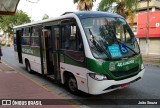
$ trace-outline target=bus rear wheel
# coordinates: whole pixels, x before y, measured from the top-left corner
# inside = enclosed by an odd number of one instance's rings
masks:
[[[73,94],[78,94],[77,82],[74,76],[72,75],[71,74],[68,78],[67,83],[67,87],[69,91]]]
[[[28,59],[25,63],[26,68],[27,72],[32,73],[32,70],[29,62]]]

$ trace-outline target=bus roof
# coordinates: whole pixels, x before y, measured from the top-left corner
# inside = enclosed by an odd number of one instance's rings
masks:
[[[25,24],[23,25],[16,26],[13,28],[19,28],[32,25],[39,25],[40,23],[40,25],[44,23],[53,21],[58,20],[65,18],[69,18],[75,16],[75,15],[80,19],[86,18],[99,17],[119,17],[123,18],[123,17],[117,14],[107,12],[95,11],[82,11],[78,12],[72,12],[66,13],[62,15],[59,17],[55,18],[51,18],[44,20],[39,21]]]
[[[108,12],[96,11],[82,11],[74,13],[81,19],[91,17],[123,17],[121,16],[120,15]]]

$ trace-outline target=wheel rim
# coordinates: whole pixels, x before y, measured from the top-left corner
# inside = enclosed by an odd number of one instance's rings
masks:
[[[77,84],[75,79],[74,78],[70,78],[68,82],[69,88],[70,90],[74,92],[74,90],[75,92],[77,88]]]

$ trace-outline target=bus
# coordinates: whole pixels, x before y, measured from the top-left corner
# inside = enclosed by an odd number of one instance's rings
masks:
[[[119,15],[111,13],[103,12],[98,12],[74,12],[66,13],[57,18],[52,18],[40,21],[22,25],[14,27],[14,46],[15,54],[19,62],[25,66],[27,71],[30,72],[34,71],[40,74],[45,75],[62,84],[66,85],[69,91],[74,94],[78,93],[78,91],[82,91],[91,94],[96,95],[106,93],[117,89],[121,89],[129,86],[130,84],[142,79],[144,72],[144,68],[140,51],[139,46],[133,32],[132,31],[127,23],[124,18]]]

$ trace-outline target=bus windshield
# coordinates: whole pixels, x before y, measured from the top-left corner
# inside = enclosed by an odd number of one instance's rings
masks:
[[[92,52],[94,57],[97,58],[106,59],[104,58],[113,59],[126,58],[131,57],[140,53],[139,47],[136,39],[132,31],[129,26],[123,18],[101,17],[97,17],[99,18],[86,18],[81,20],[82,24],[83,27],[89,42],[90,48]]]

